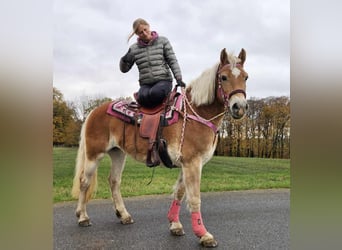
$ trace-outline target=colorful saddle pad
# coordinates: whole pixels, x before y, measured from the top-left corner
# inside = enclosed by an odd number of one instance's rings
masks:
[[[144,115],[139,105],[135,102],[129,102],[125,100],[118,101],[114,101],[109,104],[107,110],[107,114],[118,118],[123,121],[134,125],[135,124],[140,125],[140,122]],[[173,124],[177,122],[179,118],[179,112],[182,107],[182,96],[179,94],[177,94],[171,104],[166,108],[166,113],[162,112],[161,117],[161,126],[168,126]]]

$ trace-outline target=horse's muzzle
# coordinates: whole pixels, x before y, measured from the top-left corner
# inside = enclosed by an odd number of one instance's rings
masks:
[[[248,109],[248,104],[246,99],[238,98],[232,98],[232,100],[230,102],[230,108],[231,114],[234,119],[239,119],[243,118],[246,113]]]

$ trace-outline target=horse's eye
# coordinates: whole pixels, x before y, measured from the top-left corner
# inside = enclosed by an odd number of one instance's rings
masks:
[[[247,75],[245,78],[245,81],[247,81],[248,77]]]
[[[228,79],[227,76],[223,75],[222,74],[221,79],[222,81],[226,81]]]

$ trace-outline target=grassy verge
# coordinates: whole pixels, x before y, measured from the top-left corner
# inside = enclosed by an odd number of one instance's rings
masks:
[[[284,159],[239,158],[231,157],[220,157],[216,156],[204,166],[202,173],[201,192],[240,190],[275,188],[290,188],[290,160]],[[139,163],[128,157],[122,179],[121,192],[124,197],[157,194],[170,194],[181,169],[169,169],[162,167],[156,167],[154,177],[151,185],[146,185],[151,181],[152,170],[142,163]],[[53,148],[53,198],[54,202],[67,201],[72,200],[70,193],[74,170],[77,148]],[[111,197],[109,186],[107,180],[111,163],[110,159],[107,155],[102,161],[98,169],[98,189],[95,198],[102,198],[106,199]]]

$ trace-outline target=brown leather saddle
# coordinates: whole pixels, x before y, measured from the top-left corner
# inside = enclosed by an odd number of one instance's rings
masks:
[[[172,162],[167,152],[167,144],[165,140],[161,136],[161,128],[162,130],[161,122],[161,118],[165,116],[166,112],[173,102],[175,98],[178,93],[176,91],[172,91],[162,104],[154,108],[149,108],[141,107],[139,112],[143,113],[142,119],[140,125],[139,133],[142,138],[148,139],[148,148],[146,161],[146,165],[150,167],[154,167],[159,165],[161,160],[164,165],[170,168],[175,167]]]
[[[161,161],[167,167],[171,168],[175,167],[172,162],[167,152],[167,142],[162,137],[162,131],[163,127],[172,125],[178,121],[179,117],[179,111],[182,107],[182,97],[175,87],[164,101],[158,106],[152,109],[143,107],[136,102],[130,102],[123,100],[114,101],[109,104],[107,110],[107,114],[115,117],[125,122],[139,127],[139,135],[143,138],[148,140],[148,147],[146,161],[146,166],[153,167],[159,165]]]

